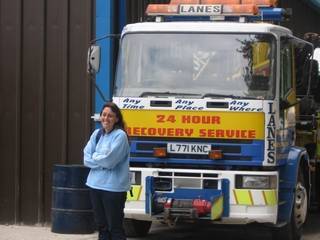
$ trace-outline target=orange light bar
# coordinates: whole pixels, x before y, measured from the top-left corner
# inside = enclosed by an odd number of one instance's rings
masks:
[[[173,15],[178,14],[178,5],[166,4],[149,4],[146,10],[147,15]]]
[[[171,0],[170,3],[171,4],[177,4],[175,5],[184,4],[241,4],[241,0]]]
[[[258,7],[256,5],[248,4],[237,4],[233,5],[224,5],[223,8],[223,14],[228,15],[238,14],[241,15],[257,15],[259,11]]]
[[[201,0],[201,2],[200,0],[201,4],[241,4],[241,0]]]
[[[222,5],[229,4],[254,4],[260,6],[274,7],[277,6],[278,2],[278,0],[171,0],[170,3],[171,4],[175,5],[184,4],[224,4]]]
[[[258,7],[256,5],[250,4],[231,4],[229,5],[223,5],[222,11],[221,15],[257,15],[259,11]],[[187,5],[159,4],[149,4],[146,10],[146,14],[149,15],[158,15],[162,16],[167,15],[179,15],[179,7],[182,7]],[[211,13],[206,14],[205,12],[203,13],[193,12],[194,15],[211,15]],[[194,6],[193,10],[199,8],[195,7]],[[209,6],[207,5],[202,5],[205,6]],[[188,6],[192,6],[194,5],[190,5]],[[188,14],[191,15],[193,14]]]
[[[167,155],[167,150],[166,148],[162,148],[158,147],[160,148],[153,148],[153,156],[158,157],[166,157]]]
[[[170,3],[171,4],[178,4],[176,5],[181,4],[200,4],[200,0],[171,0]]]
[[[222,151],[220,150],[210,150],[209,153],[209,158],[215,160],[217,160],[222,159],[223,155],[222,156]]]
[[[277,0],[241,0],[241,3],[244,4],[254,4],[259,6],[272,7],[276,7],[278,2]]]

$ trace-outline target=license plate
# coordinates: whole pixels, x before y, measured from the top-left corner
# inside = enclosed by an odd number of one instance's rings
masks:
[[[171,153],[182,154],[202,154],[206,155],[211,149],[211,145],[209,144],[200,144],[182,143],[168,143],[167,146],[167,152]]]

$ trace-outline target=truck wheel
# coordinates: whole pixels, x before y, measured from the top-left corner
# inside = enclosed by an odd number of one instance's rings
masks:
[[[294,203],[290,222],[285,226],[278,229],[274,229],[273,235],[273,239],[278,240],[300,240],[302,236],[302,228],[304,223],[306,219],[308,206],[308,197],[304,179],[301,169],[298,174],[298,180],[295,188]]]
[[[146,221],[131,219],[124,219],[124,227],[125,233],[127,237],[143,237],[147,235],[150,229],[152,222],[153,221]]]

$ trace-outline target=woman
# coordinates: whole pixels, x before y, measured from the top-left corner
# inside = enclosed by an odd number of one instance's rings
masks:
[[[90,193],[96,222],[99,230],[99,240],[119,240],[126,239],[123,227],[124,209],[127,191],[130,189],[129,176],[129,147],[127,135],[124,129],[124,123],[122,115],[116,104],[109,102],[104,105],[100,114],[102,129],[94,131],[84,149],[84,165],[91,169],[87,179],[87,185],[91,189]]]

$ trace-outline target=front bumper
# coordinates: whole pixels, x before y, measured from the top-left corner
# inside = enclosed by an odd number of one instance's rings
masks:
[[[177,169],[141,168],[131,168],[131,171],[138,173],[140,180],[136,178],[133,187],[132,195],[128,194],[128,198],[125,209],[125,217],[141,220],[163,220],[175,218],[184,219],[191,219],[208,220],[216,223],[245,224],[253,222],[276,224],[278,211],[278,173],[275,171],[243,171],[209,170]],[[236,180],[238,175],[267,176],[271,176],[276,179],[276,185],[271,189],[247,189],[237,188]],[[192,202],[198,202],[201,200],[206,201],[206,212],[202,212],[203,207],[198,204],[192,204]],[[167,203],[170,200],[176,203],[171,205]]]

